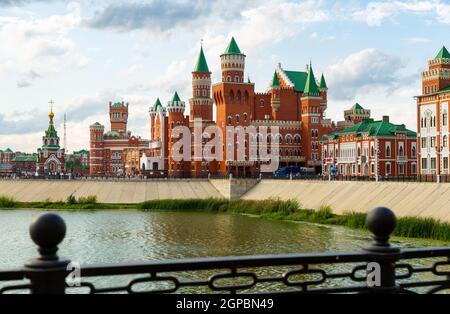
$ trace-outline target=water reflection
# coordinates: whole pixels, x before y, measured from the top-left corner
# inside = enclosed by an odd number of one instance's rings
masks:
[[[60,255],[82,264],[110,263],[202,257],[245,255],[349,251],[358,251],[371,240],[368,233],[337,227],[279,221],[274,221],[239,215],[175,212],[143,212],[122,210],[118,211],[86,212],[60,212],[68,227],[67,235],[60,249]],[[20,267],[27,260],[38,254],[28,235],[28,227],[33,218],[42,213],[38,211],[23,210],[17,211],[0,211],[0,269]],[[427,241],[395,239],[396,244],[405,247],[430,245]],[[280,275],[285,269],[267,269],[257,270],[263,275]],[[343,271],[351,271],[347,266],[334,266],[328,270]],[[187,273],[181,277],[192,280],[199,274]],[[205,271],[204,276],[210,275],[211,271]],[[276,289],[275,285],[270,289]]]

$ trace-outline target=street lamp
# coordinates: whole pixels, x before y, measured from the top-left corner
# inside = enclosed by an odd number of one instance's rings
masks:
[[[378,140],[376,140],[375,143],[375,174],[376,182],[380,181],[379,180],[378,167],[378,159],[379,149]]]
[[[437,166],[436,173],[437,183],[440,183],[441,180],[440,175],[441,177],[440,169],[441,161],[440,157],[443,149],[443,147],[442,145],[439,149],[436,145],[435,149],[437,154],[437,159],[436,168]]]

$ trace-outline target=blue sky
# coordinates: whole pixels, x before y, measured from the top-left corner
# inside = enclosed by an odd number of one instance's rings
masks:
[[[129,130],[145,138],[149,137],[148,107],[159,97],[165,103],[177,89],[184,101],[190,97],[190,74],[203,38],[206,57],[213,74],[213,81],[218,81],[220,66],[219,55],[225,48],[231,36],[235,37],[242,51],[248,55],[246,72],[255,83],[257,91],[266,90],[277,64],[288,70],[303,70],[311,58],[316,75],[324,73],[329,85],[329,99],[327,116],[335,120],[342,119],[343,111],[357,102],[371,109],[375,118],[388,114],[395,123],[403,123],[415,130],[416,109],[413,96],[420,93],[420,73],[425,69],[427,60],[434,57],[443,45],[449,47],[450,13],[450,1],[370,1],[216,0],[139,0],[134,1],[114,0],[103,1],[83,0],[78,1],[50,0],[0,0],[0,150],[10,146],[13,150],[34,151],[41,145],[41,138],[48,121],[49,100],[53,98],[57,126],[62,137],[62,116],[67,112],[68,124],[68,151],[88,148],[88,126],[97,121],[108,125],[107,105],[109,101],[125,101],[130,103]]]

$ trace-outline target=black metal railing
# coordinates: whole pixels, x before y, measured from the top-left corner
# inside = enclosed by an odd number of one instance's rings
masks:
[[[37,294],[89,293],[250,293],[256,292],[275,293],[434,293],[450,291],[450,247],[407,249],[401,249],[389,243],[389,238],[396,225],[396,218],[392,211],[386,208],[380,207],[369,213],[366,222],[367,227],[373,234],[374,242],[358,253],[291,254],[283,255],[213,258],[145,262],[133,264],[87,265],[78,267],[69,261],[57,256],[58,245],[64,238],[66,231],[66,224],[58,215],[50,213],[41,215],[31,224],[30,233],[32,240],[38,245],[39,257],[29,261],[20,269],[0,272],[0,293],[14,293],[27,292]]]

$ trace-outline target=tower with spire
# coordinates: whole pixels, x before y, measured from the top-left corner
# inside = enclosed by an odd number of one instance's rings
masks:
[[[63,174],[65,170],[64,167],[65,153],[64,149],[60,147],[60,139],[57,133],[56,129],[54,125],[54,119],[55,115],[53,112],[53,106],[54,102],[50,100],[50,111],[48,115],[49,119],[49,124],[47,129],[42,139],[42,147],[38,149],[39,161],[39,171],[40,175],[47,176],[55,176]]]
[[[243,83],[244,81],[245,63],[246,55],[242,53],[234,37],[232,37],[225,51],[221,56],[222,80],[222,82],[226,82]]]
[[[242,53],[234,37],[232,37],[224,52],[220,57],[221,61],[222,81],[214,85],[212,89],[213,99],[216,106],[216,123],[222,132],[222,138],[226,139],[226,127],[246,127],[250,125],[252,118],[254,104],[255,88],[255,84],[244,81],[245,73],[245,63],[246,55]],[[238,148],[237,141],[234,141],[235,147],[224,146],[222,161],[219,161],[217,166],[220,173],[225,174],[231,173],[236,176],[257,175],[257,170],[254,164],[247,160],[227,160],[228,151],[232,151],[236,152]],[[248,160],[249,155],[249,146],[247,145],[245,149],[245,155]],[[250,142],[247,137],[246,142]]]
[[[177,92],[176,91],[171,101],[169,101],[167,105],[168,119],[168,145],[167,145],[169,154],[168,159],[168,171],[170,176],[175,177],[185,177],[189,176],[190,168],[190,161],[178,161],[174,160],[172,153],[172,149],[175,143],[181,139],[179,138],[173,138],[173,131],[176,127],[180,126],[184,126],[189,127],[189,118],[184,116],[185,108],[185,102],[181,100]]]
[[[193,121],[197,119],[207,122],[211,122],[213,119],[213,101],[211,97],[211,74],[205,57],[202,43],[198,58],[194,69],[192,73],[192,97],[189,101],[190,105],[190,120]]]

